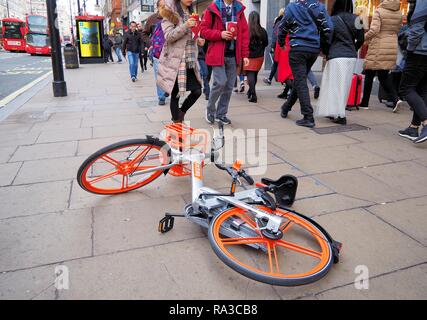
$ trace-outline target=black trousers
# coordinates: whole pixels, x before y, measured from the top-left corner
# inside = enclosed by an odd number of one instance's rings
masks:
[[[143,72],[147,69],[148,55],[146,54],[140,53],[139,56],[140,63],[142,71]]]
[[[392,100],[395,104],[398,100],[397,93],[395,89],[389,76],[389,70],[365,70],[365,80],[364,84],[363,97],[361,102],[361,106],[368,107],[369,105],[370,96],[372,91],[373,81],[376,75],[377,75],[380,83],[383,88],[389,93],[392,98]]]
[[[247,81],[248,81],[249,89],[248,95],[249,97],[253,96],[256,97],[256,87],[258,76],[259,71],[246,71]]]
[[[191,92],[184,101],[180,109],[179,106],[179,102],[180,98],[179,93],[178,80],[176,80],[174,87],[171,94],[170,108],[172,117],[172,120],[177,120],[179,117],[179,110],[185,113],[190,109],[202,94],[202,90],[201,86],[196,77],[193,69],[187,69],[187,90],[191,90]]]
[[[112,50],[111,48],[109,49],[104,49],[104,63],[108,62],[109,58],[112,62],[114,62],[112,54]]]
[[[408,103],[412,107],[414,111],[412,122],[412,125],[419,126],[423,121],[427,120],[427,56],[411,53],[408,54],[400,85],[400,94]]]
[[[307,83],[307,76],[317,59],[318,55],[317,53],[312,53],[302,52],[291,50],[289,54],[289,61],[292,71],[294,78],[293,85],[293,89],[286,102],[284,106],[290,110],[299,98],[299,100],[301,107],[301,114],[304,115],[304,118],[313,119],[313,110],[309,93],[309,89]]]
[[[276,74],[276,73],[278,69],[278,62],[274,61],[274,63],[272,65],[270,74],[268,78],[271,82],[272,80]]]

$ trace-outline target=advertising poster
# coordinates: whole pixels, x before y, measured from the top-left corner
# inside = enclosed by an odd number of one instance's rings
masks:
[[[98,27],[99,22],[93,21],[79,21],[79,31],[80,41],[81,57],[101,57],[101,45],[99,31],[99,25]]]

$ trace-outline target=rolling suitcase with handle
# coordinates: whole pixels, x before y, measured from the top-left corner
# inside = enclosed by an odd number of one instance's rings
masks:
[[[349,98],[348,98],[346,110],[350,111],[355,109],[359,110],[358,106],[361,102],[363,87],[363,75],[359,74],[353,74],[352,81],[350,89]]]

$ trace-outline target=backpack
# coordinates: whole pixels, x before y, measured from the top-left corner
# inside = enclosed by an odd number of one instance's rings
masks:
[[[152,40],[152,46],[151,55],[156,58],[159,59],[164,45],[165,39],[163,31],[161,25],[161,21],[159,21],[155,26],[152,37],[151,42]]]

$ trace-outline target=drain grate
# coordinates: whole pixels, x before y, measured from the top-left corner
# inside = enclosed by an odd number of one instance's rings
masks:
[[[370,130],[370,128],[368,127],[357,124],[351,124],[347,125],[343,125],[327,127],[317,128],[311,129],[314,131],[319,134],[327,134],[340,133],[353,131]]]

